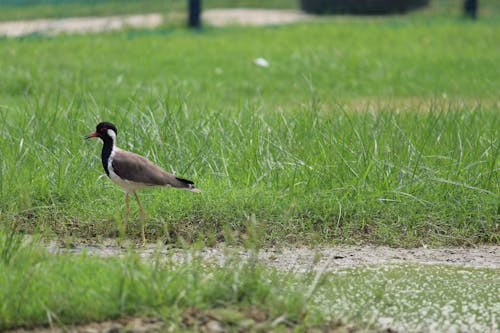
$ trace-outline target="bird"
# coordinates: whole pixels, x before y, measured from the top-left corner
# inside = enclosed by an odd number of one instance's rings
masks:
[[[146,243],[144,220],[144,211],[136,191],[141,188],[159,186],[177,188],[199,193],[201,190],[195,187],[194,182],[177,176],[167,172],[146,158],[135,153],[118,148],[116,144],[117,134],[117,128],[113,123],[106,121],[98,123],[95,131],[85,136],[85,139],[98,138],[103,141],[103,145],[101,155],[102,165],[107,176],[124,190],[126,207],[125,218],[125,226],[127,225],[130,211],[129,200],[129,194],[133,192],[139,208],[141,223],[141,238],[144,246]]]

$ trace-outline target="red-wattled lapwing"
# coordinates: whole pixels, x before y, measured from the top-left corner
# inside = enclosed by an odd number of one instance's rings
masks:
[[[131,191],[134,195],[139,207],[141,222],[141,235],[143,243],[145,243],[144,218],[144,214],[142,206],[137,195],[136,190],[141,188],[155,186],[168,186],[188,190],[194,192],[202,192],[195,187],[193,182],[176,176],[165,171],[144,157],[131,152],[120,149],[116,145],[117,128],[111,122],[101,122],[96,127],[96,131],[91,133],[85,137],[87,139],[97,137],[103,141],[103,146],[101,156],[103,166],[106,173],[113,181],[125,190],[125,199],[126,207],[125,226],[127,225],[130,209],[128,196]]]

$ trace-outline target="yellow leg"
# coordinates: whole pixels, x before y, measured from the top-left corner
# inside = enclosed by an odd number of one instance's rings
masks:
[[[129,194],[127,191],[125,194],[126,212],[125,217],[125,221],[124,226],[125,232],[126,234],[126,230],[128,222],[129,215],[130,211],[129,200]]]
[[[144,220],[144,213],[143,208],[141,204],[138,196],[136,192],[134,190],[134,194],[139,207],[140,216],[141,224],[141,236],[143,244],[143,247],[146,243],[145,231]]]

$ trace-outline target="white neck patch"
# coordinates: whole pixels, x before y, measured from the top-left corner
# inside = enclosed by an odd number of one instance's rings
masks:
[[[109,137],[111,137],[113,142],[113,146],[115,146],[116,142],[116,134],[113,130],[109,129],[107,129],[107,133]]]

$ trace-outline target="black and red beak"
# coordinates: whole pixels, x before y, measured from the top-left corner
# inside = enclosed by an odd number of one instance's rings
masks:
[[[97,132],[93,132],[89,134],[84,137],[86,139],[97,137],[98,137],[98,133]]]

